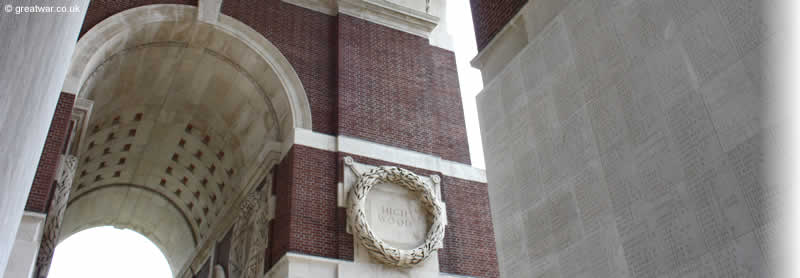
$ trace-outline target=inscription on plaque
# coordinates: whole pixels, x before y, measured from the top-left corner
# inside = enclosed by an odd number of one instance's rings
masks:
[[[378,236],[386,242],[398,248],[412,249],[424,243],[428,227],[428,215],[419,202],[417,196],[406,188],[392,184],[377,184],[369,193],[366,200],[367,208],[365,212],[370,225]]]
[[[395,208],[387,206],[382,206],[378,217],[379,222],[383,224],[394,225],[398,227],[411,227],[413,223],[417,216],[415,213],[410,210],[402,208]]]

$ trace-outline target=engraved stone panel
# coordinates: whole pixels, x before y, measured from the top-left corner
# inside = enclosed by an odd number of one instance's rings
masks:
[[[539,160],[540,172],[540,180],[543,185],[547,185],[552,183],[559,177],[562,170],[553,163],[556,156],[555,150],[556,126],[556,118],[552,103],[552,99],[550,94],[543,96],[541,100],[531,105],[531,109],[536,112],[537,117],[533,117],[530,121],[529,132],[536,149]]]
[[[429,226],[427,212],[422,208],[417,195],[405,188],[394,184],[380,183],[375,186],[369,193],[366,200],[366,210],[367,218],[376,234],[390,245],[398,248],[407,249],[413,249],[424,243],[428,227]]]
[[[558,16],[544,28],[540,36],[528,46],[520,56],[521,65],[525,88],[530,89],[538,87],[542,83],[544,78],[551,77],[555,70],[559,69],[561,65],[572,62],[572,57],[570,48],[564,46],[569,44],[562,17]],[[551,2],[561,2],[559,1],[548,1]]]
[[[570,79],[577,85],[582,81],[593,84],[588,87],[603,88],[627,67],[628,61],[610,17],[615,16],[611,12],[612,5],[608,5],[600,1],[574,1],[563,10],[563,16],[575,57],[579,78]]]
[[[496,225],[494,229],[497,247],[499,249],[506,250],[498,255],[498,261],[502,269],[515,268],[521,267],[528,264],[525,240],[526,235],[523,229],[523,224],[519,212],[511,215],[506,215],[500,218],[495,218]]]
[[[751,233],[738,238],[726,246],[712,253],[713,270],[716,277],[769,277],[765,275],[767,270],[764,267],[763,257],[759,249],[754,235]]]
[[[684,266],[704,253],[706,249],[703,245],[702,239],[700,236],[695,218],[684,198],[685,195],[675,192],[664,196],[653,203],[653,212],[647,219],[654,223],[653,228],[658,255],[659,264],[665,268],[663,270],[677,269]]]
[[[709,5],[698,14],[691,19],[682,30],[681,41],[686,51],[686,53],[696,76],[697,84],[702,84],[709,80],[715,75],[723,70],[736,61],[737,53],[735,48],[731,41],[730,33],[723,22],[719,12],[714,5]]]
[[[617,16],[612,18],[619,33],[625,52],[629,55],[636,58],[644,56],[650,51],[662,44],[668,39],[674,36],[677,28],[675,22],[671,20],[669,14],[664,12],[659,6],[657,1],[638,1],[625,5],[621,5],[615,8],[619,9]]]
[[[702,11],[713,5],[713,0],[673,0],[671,1],[657,1],[659,9],[663,12],[671,16],[674,21],[678,24],[685,24]]]
[[[630,72],[632,77],[624,79],[616,85],[620,102],[620,106],[628,129],[626,135],[629,142],[637,146],[646,142],[652,136],[661,130],[665,127],[664,118],[664,111],[660,102],[659,95],[664,93],[657,92],[656,86],[652,84],[643,85],[640,81],[649,78],[646,71],[645,64],[633,66]],[[666,86],[663,90],[670,90],[674,87]],[[658,78],[668,78],[662,76]]]
[[[766,36],[771,32],[764,16],[766,9],[775,7],[768,6],[773,1],[767,0],[716,0],[715,2],[720,9],[720,13],[723,19],[731,33],[731,39],[733,44],[740,55],[743,55],[764,41]]]
[[[785,254],[778,254],[780,253],[775,251],[780,249],[776,248],[776,237],[779,236],[778,231],[776,231],[776,225],[774,222],[765,225],[759,228],[755,229],[754,233],[755,239],[761,251],[764,263],[764,268],[768,273],[767,277],[774,277],[774,273],[770,273],[776,271],[776,266],[779,266],[779,262],[785,261]]]
[[[501,218],[504,215],[508,215],[519,212],[521,204],[517,202],[519,199],[520,192],[516,191],[520,188],[516,185],[517,181],[514,175],[514,165],[511,157],[506,156],[501,159],[501,161],[496,164],[492,164],[499,169],[503,169],[492,174],[487,177],[494,185],[489,194],[493,217],[498,216],[493,219]]]
[[[526,246],[530,260],[538,260],[550,254],[552,250],[549,208],[547,200],[542,200],[529,210],[523,215],[524,227],[526,234]]]
[[[627,128],[622,111],[622,106],[619,100],[618,95],[619,90],[618,86],[612,86],[603,90],[599,90],[599,95],[587,104],[587,115],[591,122],[591,126],[593,131],[598,153],[603,154],[613,145],[622,142],[626,133]]]
[[[765,50],[768,40],[782,41],[786,38],[765,32],[768,21],[761,13],[776,1],[748,0],[590,0],[560,1],[541,0],[528,2],[513,26],[526,28],[528,42],[507,69],[519,70],[527,100],[511,95],[506,100],[516,110],[504,109],[505,120],[527,122],[503,122],[504,134],[492,134],[486,144],[489,179],[495,231],[504,231],[497,237],[498,253],[506,259],[500,265],[502,277],[769,277],[769,241],[774,235],[778,189],[763,179],[764,147],[780,123],[761,115],[764,106],[771,104],[767,91],[773,77]],[[497,123],[483,119],[487,131],[498,132]],[[508,185],[494,184],[492,179],[503,179]],[[526,256],[527,264],[520,262],[519,256]],[[488,84],[505,82],[496,78]]]
[[[547,278],[556,278],[563,277],[560,270],[557,255],[552,255],[547,257],[537,260],[526,261],[530,270],[526,276],[526,277]],[[519,273],[515,273],[510,275],[510,277],[519,276]]]
[[[649,230],[647,222],[643,222],[636,225],[631,225],[632,229],[626,235],[620,234],[625,257],[631,277],[656,277],[660,272],[657,258],[656,243],[653,239],[655,237],[655,233]]]
[[[572,194],[566,186],[551,194],[549,199],[541,201],[534,207],[530,209],[524,219],[525,223],[525,230],[528,236],[527,241],[528,255],[531,260],[536,260],[545,256],[549,255],[551,251],[564,249],[576,242],[581,237],[582,233],[580,229],[580,220],[574,198]]]
[[[667,112],[667,118],[670,132],[675,147],[678,151],[678,155],[684,166],[687,178],[691,179],[714,167],[716,161],[721,158],[719,144],[717,139],[713,133],[713,127],[706,111],[705,105],[701,97],[694,93],[688,93],[681,97],[676,104],[669,108]]]
[[[586,89],[585,84],[572,81],[578,79],[578,72],[575,63],[568,63],[558,67],[554,73],[552,82],[547,84],[551,86],[544,87],[545,93],[551,94],[555,107],[557,118],[561,123],[569,118],[579,109],[584,105],[585,101],[583,96]]]
[[[672,152],[666,136],[662,134],[652,136],[646,143],[639,147],[635,154],[635,163],[637,171],[640,189],[642,190],[643,196],[646,200],[652,200],[669,193],[680,180],[684,174],[677,159]]]
[[[777,212],[777,194],[780,192],[775,192],[776,188],[766,183],[762,167],[764,167],[764,155],[761,142],[762,136],[755,136],[740,144],[726,154],[730,162],[741,192],[754,223],[758,227],[769,223]]]
[[[603,180],[599,162],[595,161],[589,163],[587,167],[580,172],[574,179],[575,184],[574,186],[575,198],[581,217],[583,228],[586,234],[590,234],[605,226],[614,224],[614,220],[613,216],[607,187],[604,180]]]
[[[520,208],[525,208],[523,204],[527,204],[534,200],[537,200],[543,196],[544,189],[540,177],[539,158],[534,148],[530,147],[524,149],[516,149],[516,151],[511,153],[511,155],[514,161],[514,171],[515,183],[517,187],[515,191],[518,198],[514,201],[520,203]]]
[[[522,109],[519,107],[524,107],[525,102],[520,101],[520,98],[526,98],[525,90],[523,90],[523,81],[520,74],[520,69],[519,60],[513,60],[501,74],[497,76],[500,88],[500,98],[501,98],[504,111],[511,111],[517,109]]]
[[[623,252],[619,246],[619,239],[612,225],[606,228],[590,235],[576,244],[573,248],[567,249],[559,255],[559,263],[563,277],[627,277],[628,273],[627,266],[624,260]]]
[[[734,146],[752,136],[759,131],[760,127],[761,102],[755,93],[756,89],[748,77],[743,63],[739,61],[710,81],[700,90],[708,106],[711,118],[718,135],[724,151],[728,151]]]
[[[551,235],[553,239],[553,248],[559,250],[563,250],[571,245],[581,238],[582,234],[580,227],[580,218],[578,214],[573,194],[569,191],[560,189],[552,194],[548,204],[549,208]]]
[[[694,80],[691,74],[691,65],[686,61],[684,52],[679,43],[675,41],[670,41],[660,46],[649,53],[644,59],[642,63],[643,68],[634,67],[630,72],[630,79],[633,85],[634,92],[640,94],[649,93],[652,95],[661,97],[664,107],[671,106],[680,95],[687,93],[689,89],[693,88]]]
[[[585,107],[575,112],[567,121],[563,122],[556,134],[555,143],[555,147],[556,161],[551,162],[555,162],[562,170],[562,175],[571,175],[567,173],[573,173],[582,168],[585,163],[598,156],[596,148],[594,144],[594,138],[589,120],[586,117],[586,111]]]
[[[633,160],[632,154],[627,146],[623,144],[618,144],[613,146],[609,151],[600,157],[601,164],[604,172],[605,181],[608,187],[612,207],[616,213],[617,210],[630,207],[635,201],[640,199],[640,193],[637,184],[637,180],[634,173]]]

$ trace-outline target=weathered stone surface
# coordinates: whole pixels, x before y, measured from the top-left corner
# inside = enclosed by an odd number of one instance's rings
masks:
[[[763,1],[729,0],[655,0],[631,1],[576,0],[559,3],[545,0],[528,2],[515,22],[524,23],[529,42],[498,76],[486,81],[489,85],[478,98],[493,216],[498,246],[502,275],[509,277],[693,277],[718,276],[763,277],[773,258],[768,256],[778,189],[764,180],[764,147],[769,145],[774,123],[764,124],[761,108],[769,103],[766,91],[773,74],[766,67],[764,51],[769,34],[761,12]],[[507,92],[521,84],[520,92]]]

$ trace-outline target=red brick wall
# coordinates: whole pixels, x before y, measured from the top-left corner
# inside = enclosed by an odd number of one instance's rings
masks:
[[[45,143],[44,147],[27,201],[25,210],[37,212],[46,213],[48,208],[51,194],[54,184],[54,176],[57,169],[60,155],[66,140],[72,109],[74,103],[75,95],[61,92]]]
[[[89,4],[80,34],[81,37],[93,27],[105,19],[115,14],[131,8],[154,4],[180,4],[197,6],[198,0],[92,0]]]
[[[338,82],[339,100],[339,134],[356,137],[383,144],[395,146],[442,157],[446,159],[469,164],[469,154],[453,52],[430,46],[427,39],[349,16],[339,14],[339,78]]]
[[[295,252],[326,257],[337,258],[338,254],[336,210],[337,206],[337,158],[336,153],[325,151],[304,146],[294,145],[294,170],[292,197],[292,219],[289,226],[291,231],[289,249]]]
[[[290,232],[290,222],[292,215],[292,198],[291,198],[293,186],[293,168],[295,153],[295,148],[293,147],[280,163],[276,167],[273,188],[276,202],[275,211],[275,217],[271,222],[271,227],[269,242],[268,244],[271,257],[269,267],[275,264],[289,250]]]
[[[337,154],[300,145],[295,145],[280,164],[276,173],[276,219],[273,227],[275,236],[271,245],[273,263],[277,262],[287,251],[331,258],[340,258],[338,241],[340,229],[337,219]],[[353,254],[348,254],[351,259]],[[349,257],[346,253],[344,258]]]
[[[297,73],[305,89],[311,108],[313,127],[313,131],[329,134],[335,134],[337,125],[336,118],[336,17],[330,16],[276,0],[224,0],[222,6],[222,13],[234,17],[257,31],[278,48],[291,64]]]
[[[529,0],[470,0],[477,45],[479,51],[486,47],[494,37],[517,13]]]
[[[499,267],[497,262],[496,251],[489,201],[487,184],[475,182],[444,176],[442,180],[442,194],[447,206],[448,225],[446,228],[444,248],[439,257],[440,261],[440,271],[448,273],[480,277],[499,277]]]

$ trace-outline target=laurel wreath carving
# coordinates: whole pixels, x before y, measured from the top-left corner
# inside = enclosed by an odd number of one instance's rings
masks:
[[[411,267],[423,262],[436,251],[441,244],[445,233],[444,207],[441,202],[436,196],[432,187],[424,182],[421,178],[412,172],[401,168],[386,166],[380,166],[360,175],[357,182],[351,190],[349,197],[350,205],[348,211],[351,227],[371,256],[382,263],[399,267]],[[399,249],[388,245],[373,232],[367,220],[364,210],[366,197],[369,191],[380,182],[391,183],[405,187],[418,195],[422,204],[432,217],[432,223],[428,231],[426,239],[423,244],[412,250]]]

